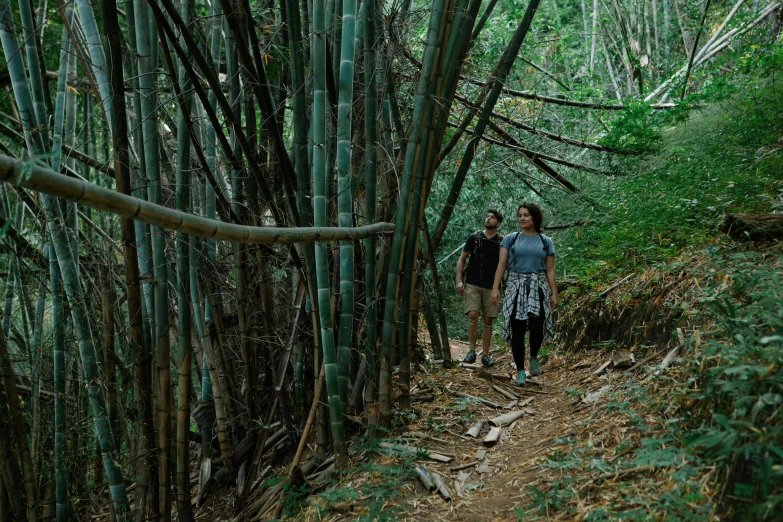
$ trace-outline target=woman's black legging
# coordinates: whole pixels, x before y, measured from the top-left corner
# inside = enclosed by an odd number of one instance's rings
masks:
[[[518,371],[524,371],[525,339],[525,333],[528,329],[530,332],[529,340],[531,357],[537,357],[538,353],[543,342],[544,332],[544,324],[543,301],[538,316],[528,316],[528,320],[511,319],[511,344],[513,357]],[[516,307],[515,307],[512,318],[516,312]]]

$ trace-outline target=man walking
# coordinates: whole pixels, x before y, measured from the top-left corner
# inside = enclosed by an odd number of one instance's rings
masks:
[[[464,311],[468,318],[468,336],[470,348],[462,362],[473,363],[476,359],[476,346],[478,335],[478,320],[480,313],[483,319],[482,344],[483,351],[482,364],[487,367],[495,365],[489,354],[493,321],[498,315],[499,305],[492,305],[490,300],[495,274],[499,260],[500,244],[504,237],[496,231],[504,218],[497,209],[488,209],[483,231],[479,230],[468,237],[456,267],[456,292],[466,297]],[[469,257],[468,268],[464,271],[464,264]],[[463,271],[465,278],[463,282]]]

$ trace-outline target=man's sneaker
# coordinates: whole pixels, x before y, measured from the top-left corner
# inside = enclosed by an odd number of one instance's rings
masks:
[[[541,371],[540,365],[539,361],[537,357],[532,357],[530,360],[530,370],[531,376],[536,376],[540,375]]]
[[[520,370],[522,371],[518,371],[515,379],[515,383],[517,386],[521,386],[525,385],[526,377],[525,370]]]
[[[487,367],[491,367],[495,364],[494,360],[491,359],[488,354],[484,354],[481,359],[482,361],[483,366]]]
[[[474,363],[476,360],[476,353],[474,349],[470,349],[465,356],[463,360],[464,363]]]

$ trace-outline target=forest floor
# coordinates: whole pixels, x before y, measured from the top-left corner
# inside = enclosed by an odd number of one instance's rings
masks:
[[[642,360],[626,371],[608,369],[598,376],[594,373],[610,358],[606,351],[564,355],[552,352],[546,356],[540,376],[528,380],[525,387],[516,387],[510,379],[515,370],[509,349],[492,347],[496,365],[489,371],[463,366],[445,370],[438,365],[420,366],[412,390],[413,410],[382,444],[358,451],[353,470],[340,483],[309,497],[297,520],[455,520],[459,521],[544,519],[551,520],[584,520],[589,512],[614,504],[619,490],[629,488],[626,482],[631,475],[646,483],[644,488],[658,491],[668,483],[667,473],[659,474],[656,467],[645,463],[615,472],[607,471],[615,459],[632,447],[638,447],[642,432],[623,408],[606,408],[629,377],[640,379],[665,357],[667,349],[648,353],[649,367]],[[486,421],[477,439],[464,435],[475,422],[522,409],[526,414],[502,430],[498,443],[488,447],[482,442],[491,427]],[[437,492],[429,493],[413,472],[418,465],[440,475],[452,499],[448,502]],[[591,476],[579,485],[576,497],[558,487],[570,467],[577,467]],[[451,340],[452,359],[460,361],[468,349],[467,343]],[[458,392],[499,404],[500,409],[457,394]],[[574,504],[571,509],[564,509],[564,503]]]

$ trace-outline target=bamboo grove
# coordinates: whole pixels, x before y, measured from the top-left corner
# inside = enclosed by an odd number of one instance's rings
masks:
[[[502,163],[532,191],[580,192],[574,175],[602,175],[605,155],[628,151],[596,141],[590,128],[574,138],[540,124],[556,120],[510,112],[504,100],[521,100],[541,109],[622,113],[631,99],[663,111],[684,97],[694,71],[780,10],[780,3],[704,7],[687,23],[678,1],[580,2],[584,34],[583,64],[592,90],[584,97],[516,89],[515,81],[533,73],[553,87],[563,83],[541,67],[531,40],[540,0],[524,4],[490,66],[476,67],[469,59],[487,30],[498,0],[437,0],[422,4],[344,0],[218,0],[112,0],[0,1],[0,38],[4,59],[0,108],[0,230],[4,291],[0,353],[0,518],[65,521],[99,510],[107,496],[112,517],[123,520],[193,520],[208,481],[236,485],[238,516],[250,520],[267,510],[249,501],[271,455],[292,456],[291,479],[311,438],[318,458],[333,456],[337,468],[350,467],[349,438],[359,433],[378,438],[391,428],[395,410],[409,410],[413,363],[424,359],[417,341],[420,310],[438,360],[450,356],[436,257],[473,161],[492,145],[510,153]],[[437,177],[448,184],[445,198],[431,198]],[[198,461],[199,481],[191,484],[191,461]],[[424,213],[427,208],[439,218],[430,227]],[[718,30],[705,31],[705,21],[719,24]]]

